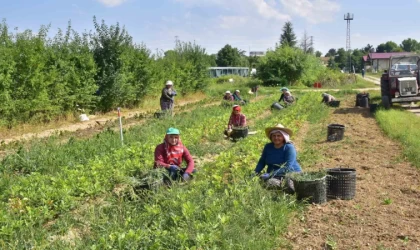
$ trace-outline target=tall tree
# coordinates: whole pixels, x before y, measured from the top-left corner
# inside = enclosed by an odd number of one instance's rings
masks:
[[[392,41],[387,41],[389,42],[379,44],[376,49],[376,52],[391,52],[398,51],[399,46],[394,42]]]
[[[284,46],[295,47],[297,43],[297,41],[295,33],[294,34],[292,23],[289,21],[285,23],[282,30],[283,32],[280,37],[280,46],[282,47]]]
[[[236,66],[241,66],[241,53],[237,48],[233,48],[231,45],[227,44],[217,53],[217,58],[216,60],[217,66],[221,67]]]
[[[313,46],[312,37],[308,36],[308,35],[305,29],[300,45],[300,46],[304,53],[311,54],[313,53]]]
[[[373,51],[371,50],[374,49],[373,45],[368,44],[363,48],[364,52],[368,53]]]
[[[332,48],[325,54],[325,57],[334,57],[337,53],[336,49]]]
[[[320,51],[316,51],[315,54],[316,57],[321,57],[322,56],[322,52]]]
[[[419,49],[420,49],[419,42],[418,42],[414,39],[409,38],[407,39],[403,40],[400,45],[400,46],[404,51],[409,52],[413,52]]]

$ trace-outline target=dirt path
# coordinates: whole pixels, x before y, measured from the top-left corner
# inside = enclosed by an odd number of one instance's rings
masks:
[[[389,139],[382,132],[368,109],[358,108],[353,108],[353,100],[347,99],[341,107],[334,110],[327,124],[332,123],[344,124],[346,127],[344,140],[337,142],[318,141],[319,150],[325,155],[325,161],[314,166],[312,170],[344,166],[357,169],[356,197],[351,201],[333,200],[321,205],[310,205],[303,215],[293,219],[285,236],[290,242],[292,249],[420,249],[420,173],[416,168],[402,158],[401,154],[402,150],[400,144]],[[326,127],[322,130],[326,133]]]
[[[370,76],[365,76],[364,79],[373,83],[377,85],[380,85],[380,80],[381,79]]]
[[[35,138],[43,138],[48,137],[54,134],[62,131],[65,132],[74,132],[79,131],[81,135],[95,134],[103,130],[106,124],[111,124],[119,119],[116,112],[112,112],[103,115],[93,116],[95,115],[89,116],[89,121],[69,123],[65,123],[60,126],[50,129],[34,128],[34,130],[39,130],[39,132],[27,133],[16,135],[18,128],[16,131],[12,131],[10,135],[5,134],[1,134],[1,138],[0,142],[7,144],[15,141],[24,140],[29,140]],[[145,110],[140,110],[128,110],[122,113],[122,115],[126,121],[124,128],[128,128],[135,125],[141,124],[145,122],[145,118],[137,119],[133,121],[136,116],[143,116],[152,110],[149,109]],[[181,107],[193,103],[200,101],[201,100],[180,100],[179,104],[175,106],[174,111],[175,113],[179,111]],[[217,101],[206,104],[206,106],[211,106],[215,105],[220,104],[220,101]],[[192,108],[187,110],[183,109],[183,110],[179,112],[184,112],[195,108]]]

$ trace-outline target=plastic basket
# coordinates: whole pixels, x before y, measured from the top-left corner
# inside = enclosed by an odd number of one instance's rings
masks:
[[[232,139],[236,139],[243,138],[247,137],[248,133],[248,127],[233,127],[230,136]]]
[[[356,189],[356,170],[352,168],[333,168],[327,170],[327,197],[330,199],[337,199],[350,200],[355,197]]]
[[[292,179],[293,181],[294,188],[297,195],[297,199],[300,200],[306,199],[311,203],[321,204],[326,202],[327,201],[326,190],[326,177],[324,177],[316,180],[306,181],[297,181]]]
[[[328,131],[327,140],[330,141],[338,141],[343,139],[344,135],[345,126],[344,125],[336,124],[331,124],[329,125],[328,126]]]

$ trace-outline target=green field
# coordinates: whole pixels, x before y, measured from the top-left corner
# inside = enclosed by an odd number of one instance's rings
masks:
[[[243,108],[252,129],[258,133],[236,143],[225,140],[222,135],[231,110],[218,105],[204,108],[199,107],[162,120],[150,119],[143,124],[124,131],[125,145],[121,145],[118,132],[108,130],[88,139],[81,139],[56,136],[22,145],[10,145],[17,152],[4,158],[0,166],[0,246],[5,249],[174,249],[269,249],[279,245],[284,240],[278,236],[287,228],[291,213],[301,208],[293,196],[264,189],[258,181],[250,178],[264,144],[268,142],[263,133],[264,127],[279,123],[291,128],[299,135],[299,129],[306,121],[315,122],[326,116],[329,110],[319,103],[319,93],[300,93],[298,103],[280,112],[272,112],[268,109],[278,96],[266,95]],[[187,146],[195,159],[198,172],[190,184],[178,183],[169,188],[161,187],[150,190],[138,190],[143,176],[157,177],[152,169],[154,147],[163,140],[165,129],[171,126],[179,128],[182,134],[183,143]],[[310,150],[298,155],[302,167],[311,162]]]

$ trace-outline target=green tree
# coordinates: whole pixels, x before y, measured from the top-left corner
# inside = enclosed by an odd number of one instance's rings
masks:
[[[231,67],[238,66],[242,66],[241,55],[240,51],[236,48],[233,48],[231,45],[227,44],[217,53],[217,58],[216,60],[217,66],[222,67],[226,67],[233,66]]]
[[[363,49],[363,50],[365,53],[369,53],[373,50],[371,49],[374,49],[373,45],[367,44]]]
[[[348,54],[345,50],[344,48],[339,48],[335,57],[334,56],[334,61],[336,65],[339,69],[343,69],[343,68],[348,66],[348,63],[349,59]]]
[[[325,54],[325,57],[334,57],[337,53],[336,49],[332,48]]]
[[[404,51],[409,52],[413,52],[417,51],[420,47],[419,42],[414,39],[409,38],[404,40],[403,40],[400,45],[400,46],[403,50]]]
[[[265,57],[261,57],[260,62],[257,69],[257,77],[263,81],[265,85],[289,85],[294,83],[302,77],[305,69],[305,64],[306,56],[304,52],[300,49],[294,48],[287,46],[283,46],[285,47],[280,47],[273,51],[268,51]]]
[[[376,52],[395,52],[399,50],[399,47],[395,42],[391,41],[387,41],[389,42],[379,44],[376,49]]]
[[[322,52],[320,51],[316,51],[315,54],[316,57],[321,57],[322,56]]]
[[[280,41],[279,42],[281,47],[285,46],[294,47],[296,46],[297,42],[296,36],[293,30],[293,26],[291,22],[289,21],[285,23],[282,30],[283,32],[280,37]]]

